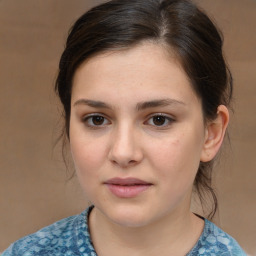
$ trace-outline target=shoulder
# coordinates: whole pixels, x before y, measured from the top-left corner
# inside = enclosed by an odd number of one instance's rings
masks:
[[[19,240],[12,244],[1,256],[7,256],[11,255],[13,256],[56,255],[81,255],[81,253],[89,253],[85,255],[97,255],[93,253],[93,248],[91,244],[87,224],[87,216],[88,210],[83,212],[83,213],[63,219],[57,222]]]
[[[242,249],[239,245],[236,240],[222,230],[213,223],[208,220],[205,220],[205,225],[204,230],[199,240],[188,256],[201,255],[208,255],[231,256],[246,256],[245,252]]]

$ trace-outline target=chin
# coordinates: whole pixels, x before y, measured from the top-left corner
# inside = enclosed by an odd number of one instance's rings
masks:
[[[153,220],[153,216],[149,216],[150,213],[152,213],[151,211],[137,207],[128,206],[126,207],[116,207],[111,209],[113,210],[105,212],[105,216],[112,222],[120,226],[127,227],[136,228],[145,226],[149,224]]]

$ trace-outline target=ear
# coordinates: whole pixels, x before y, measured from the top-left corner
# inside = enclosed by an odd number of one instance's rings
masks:
[[[206,126],[205,137],[205,139],[203,149],[201,155],[201,159],[200,157],[201,162],[206,162],[210,161],[214,158],[218,151],[223,141],[226,130],[229,120],[229,113],[227,107],[223,105],[220,105],[217,110],[217,117],[213,120],[208,122]]]

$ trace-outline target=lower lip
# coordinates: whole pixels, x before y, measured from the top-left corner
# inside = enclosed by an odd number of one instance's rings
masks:
[[[132,198],[137,196],[141,193],[145,191],[151,186],[150,184],[136,185],[126,186],[111,184],[106,184],[110,191],[111,192],[116,196],[122,198]]]

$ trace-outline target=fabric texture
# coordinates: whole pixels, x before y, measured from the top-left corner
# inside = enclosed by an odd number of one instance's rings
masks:
[[[63,219],[57,222],[19,240],[12,244],[7,250],[3,252],[2,256],[46,256],[50,255],[59,256],[73,256],[77,255],[82,256],[97,256],[91,240],[88,228],[88,217],[92,207],[90,207],[80,214]],[[185,256],[196,256],[201,255],[208,256],[212,256],[216,255],[221,256],[241,256],[246,255],[235,240],[211,222],[205,219],[205,226],[202,234],[198,241],[191,251]]]

